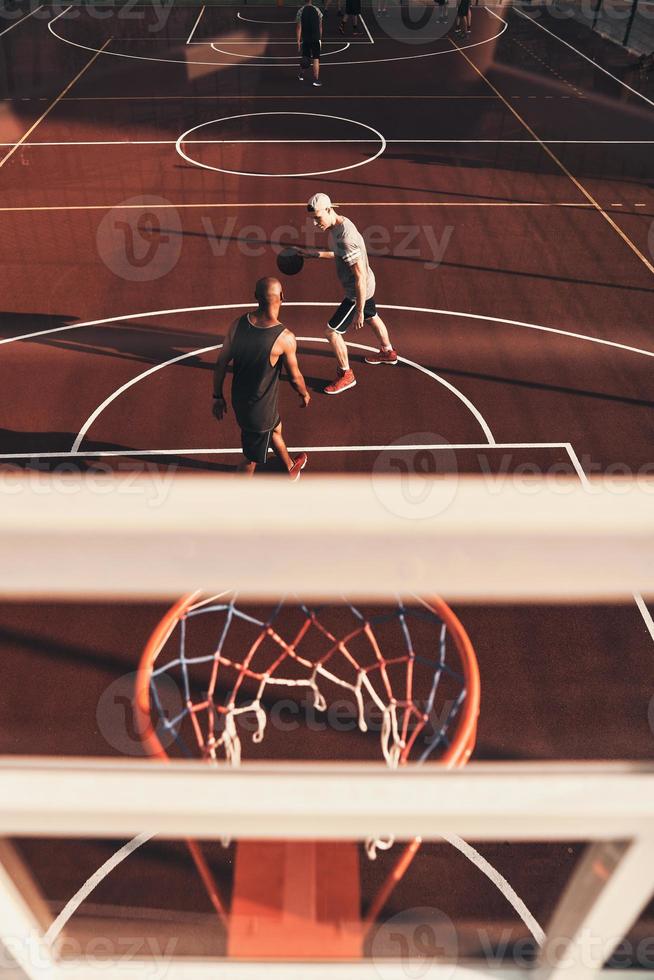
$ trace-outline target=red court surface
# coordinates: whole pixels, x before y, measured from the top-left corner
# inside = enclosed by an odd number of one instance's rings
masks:
[[[307,198],[321,190],[365,233],[377,279],[377,301],[401,360],[392,370],[363,363],[375,340],[368,329],[347,335],[358,386],[335,399],[321,394],[336,369],[323,329],[342,296],[330,263],[307,261],[301,275],[284,279],[283,321],[298,336],[299,360],[313,398],[306,412],[284,385],[281,413],[289,446],[310,453],[306,478],[315,473],[382,473],[397,468],[480,475],[491,483],[534,474],[653,473],[654,93],[639,85],[628,58],[546,11],[503,4],[473,7],[472,35],[461,40],[444,31],[422,40],[400,36],[395,7],[386,21],[367,9],[360,35],[340,37],[334,10],[327,10],[321,90],[297,81],[291,7],[133,6],[132,17],[106,7],[99,18],[80,7],[25,8],[0,35],[0,257],[4,271],[0,348],[4,408],[0,425],[0,474],[7,488],[13,472],[150,473],[153,483],[173,472],[233,473],[239,460],[239,433],[231,412],[220,426],[211,415],[212,368],[230,321],[251,307],[255,280],[274,273],[279,242],[320,242],[306,216]],[[644,603],[612,607],[456,607],[477,649],[483,679],[477,760],[650,759],[654,621]],[[0,608],[1,679],[0,754],[122,755],[127,750],[97,718],[103,691],[135,668],[143,644],[163,609],[149,605],[17,604]],[[520,915],[500,890],[447,844],[426,846],[382,916],[438,904],[459,926],[462,950],[481,957],[480,923],[500,960],[518,939],[537,945],[534,920],[544,926],[577,859],[580,845],[497,843],[479,849],[510,883],[531,916]],[[82,945],[97,935],[126,935],[122,908],[137,909],[158,941],[175,931],[178,955],[222,953],[225,944],[183,846],[151,841],[104,881],[66,927]],[[115,848],[111,843],[22,841],[20,845],[55,914]],[[272,733],[264,751],[270,757],[376,757],[376,745],[357,732],[357,748],[332,734],[298,748]],[[216,874],[228,882],[232,850],[209,849]],[[388,864],[362,862],[365,898]],[[648,909],[631,938],[650,935],[654,910]]]

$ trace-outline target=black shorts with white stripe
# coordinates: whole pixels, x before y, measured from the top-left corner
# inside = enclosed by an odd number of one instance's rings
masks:
[[[353,299],[345,298],[327,324],[329,328],[338,333],[345,334],[353,319],[356,307],[356,303]],[[377,313],[375,298],[373,297],[365,301],[364,310],[364,320],[374,317]]]

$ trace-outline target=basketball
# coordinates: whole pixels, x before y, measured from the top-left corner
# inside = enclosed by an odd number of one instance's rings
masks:
[[[304,263],[304,257],[297,252],[292,248],[286,248],[277,255],[277,264],[278,268],[283,274],[291,276],[297,274],[302,270]]]

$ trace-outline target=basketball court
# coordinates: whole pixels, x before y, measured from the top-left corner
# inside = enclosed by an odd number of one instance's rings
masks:
[[[588,41],[552,8],[510,3],[473,5],[471,35],[456,37],[452,3],[442,24],[427,5],[364,6],[358,35],[339,33],[335,7],[325,10],[320,90],[296,79],[295,5],[129,4],[119,6],[17,4],[0,20],[0,254],[6,274],[0,336],[4,410],[0,422],[0,485],[8,503],[29,500],[45,539],[60,528],[53,560],[27,536],[24,550],[5,540],[5,602],[1,605],[0,858],[6,978],[83,976],[368,977],[521,977],[539,961],[544,977],[635,976],[653,969],[651,892],[637,877],[651,839],[630,821],[633,780],[648,777],[653,741],[654,600],[627,584],[618,596],[593,588],[606,569],[580,537],[568,560],[585,589],[556,595],[556,570],[525,560],[521,589],[493,590],[513,558],[493,523],[494,502],[518,498],[535,527],[562,495],[593,494],[596,478],[614,499],[630,479],[648,494],[652,475],[652,362],[654,93],[618,68],[609,42]],[[281,700],[258,656],[268,652],[275,583],[232,597],[235,543],[216,541],[216,576],[178,590],[219,589],[221,598],[188,627],[189,663],[202,665],[195,687],[174,662],[160,695],[140,660],[153,632],[179,594],[148,586],[150,551],[122,593],[117,571],[104,595],[88,542],[116,512],[120,533],[143,528],[117,510],[133,501],[143,524],[160,519],[162,568],[177,548],[184,568],[196,545],[173,537],[161,514],[182,515],[173,490],[181,477],[197,481],[208,533],[234,522],[248,547],[233,475],[242,455],[233,411],[219,425],[211,414],[212,370],[231,322],[252,308],[256,279],[277,274],[276,257],[285,244],[327,248],[305,206],[320,191],[363,232],[377,280],[377,303],[400,357],[393,370],[364,363],[376,343],[370,328],[346,334],[358,386],[334,399],[322,395],[336,368],[324,327],[342,297],[331,263],[307,259],[299,275],[283,277],[282,320],[298,337],[298,360],[313,400],[303,411],[289,385],[282,385],[281,412],[289,451],[310,456],[297,497],[273,458],[252,481],[263,513],[270,485],[289,496],[274,552],[289,550],[288,575],[322,573],[327,595],[287,601],[274,642],[293,666]],[[468,537],[462,552],[477,590],[442,589],[446,613],[396,605],[392,587],[422,529],[437,556],[439,520],[448,521],[461,487],[483,491],[479,562]],[[578,896],[617,866],[632,838],[646,849],[621,868],[635,907],[605,943],[566,972],[547,944],[567,911],[580,930],[591,899]],[[382,795],[399,829],[387,843],[383,819],[345,814],[348,799],[407,761],[407,801],[425,797],[444,822],[426,833]],[[217,766],[235,808],[184,833],[197,777],[203,800],[216,791],[186,760],[199,756]],[[147,756],[169,757],[181,810],[164,833],[139,824],[136,803],[151,785],[153,813],[160,822],[164,804]],[[388,601],[366,591],[363,517],[369,512],[404,540],[379,545],[391,585]],[[504,779],[513,780],[501,804],[519,809],[521,778],[572,803],[547,822],[535,803],[519,825],[491,812]],[[471,835],[456,832],[438,759],[450,752],[467,800]],[[49,820],[10,810],[25,773],[53,807]],[[337,599],[345,528],[353,535],[347,578],[356,578],[359,560],[364,607]],[[308,825],[322,845],[298,833],[291,801],[327,772]],[[213,742],[189,705],[208,686],[219,738]],[[419,835],[424,839],[392,889],[383,890],[401,853]],[[582,818],[584,784],[597,811],[613,814],[610,831]],[[292,637],[308,622],[319,637],[298,661]],[[187,627],[187,610],[156,651],[163,659]],[[213,649],[235,607],[237,614],[223,663]],[[422,767],[406,748],[411,732],[432,747]],[[376,687],[356,629],[360,620],[381,681]],[[105,797],[114,772],[135,796]],[[87,774],[98,774],[98,799],[78,790]],[[316,670],[331,647],[348,662]],[[245,805],[230,767],[241,755]],[[649,781],[633,797],[652,810]],[[73,524],[57,524],[63,497]],[[429,701],[435,677],[445,708]],[[497,543],[497,569],[482,537]],[[84,825],[74,823],[76,792]]]

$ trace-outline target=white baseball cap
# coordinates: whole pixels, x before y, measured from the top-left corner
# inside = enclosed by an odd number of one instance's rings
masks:
[[[328,210],[333,207],[330,197],[326,194],[322,193],[317,193],[308,201],[307,210],[312,213]]]

